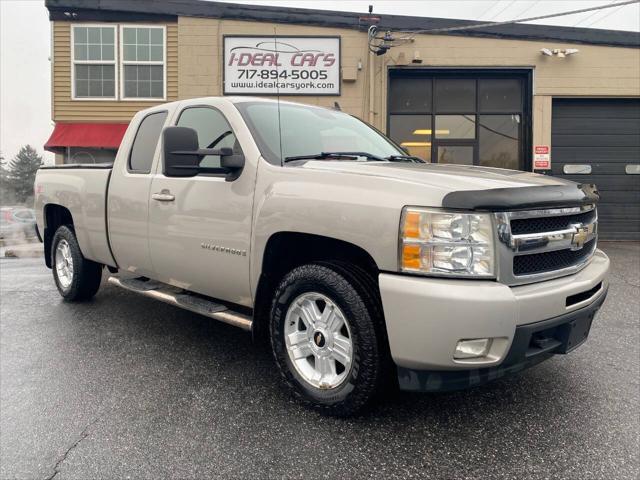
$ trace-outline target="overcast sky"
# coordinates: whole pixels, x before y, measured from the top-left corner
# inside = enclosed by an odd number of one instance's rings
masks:
[[[21,145],[29,143],[42,153],[43,145],[52,131],[50,107],[50,27],[47,13],[42,0],[0,0],[0,151],[8,161],[16,154]],[[501,21],[573,10],[612,3],[617,3],[622,0],[418,0],[414,1],[404,0],[383,1],[373,0],[351,0],[331,1],[307,0],[285,1],[236,0],[232,3],[260,4],[278,6],[290,6],[361,12],[366,12],[369,4],[374,4],[374,13],[465,19],[485,21]],[[535,22],[544,24],[634,31],[640,31],[640,3]],[[52,155],[46,154],[47,161],[52,162]]]

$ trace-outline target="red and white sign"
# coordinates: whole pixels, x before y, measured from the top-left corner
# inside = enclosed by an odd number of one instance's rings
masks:
[[[534,169],[539,170],[547,170],[551,169],[550,148],[548,145],[535,145],[534,148]]]

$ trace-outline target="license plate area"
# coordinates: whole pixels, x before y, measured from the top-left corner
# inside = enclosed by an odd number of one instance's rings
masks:
[[[592,304],[579,310],[551,319],[531,324],[516,327],[516,329],[510,350],[501,366],[515,365],[526,361],[530,361],[539,356],[549,356],[553,354],[565,354],[580,346],[585,341],[589,334],[593,320],[608,293],[605,286],[604,290]]]
[[[561,326],[558,331],[558,336],[556,337],[561,343],[560,347],[556,350],[556,353],[564,354],[569,352],[576,348],[586,341],[589,334],[594,315],[592,314],[577,318]]]
[[[525,356],[530,357],[544,353],[552,353],[565,354],[580,346],[587,339],[595,313],[595,312],[572,319],[565,323],[541,330],[532,333]]]

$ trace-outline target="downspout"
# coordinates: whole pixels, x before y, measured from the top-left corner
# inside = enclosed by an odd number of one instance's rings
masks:
[[[374,110],[374,65],[375,57],[373,52],[369,52],[369,104],[368,123],[372,125],[374,124],[375,113]]]

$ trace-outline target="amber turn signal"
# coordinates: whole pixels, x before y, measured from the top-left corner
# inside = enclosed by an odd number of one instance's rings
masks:
[[[421,263],[421,249],[420,245],[413,245],[409,244],[403,246],[402,257],[402,268],[409,270],[416,270],[420,269]]]
[[[412,211],[407,211],[404,217],[403,232],[403,237],[406,238],[416,238],[416,239],[420,237],[420,224],[421,216],[420,212]]]

